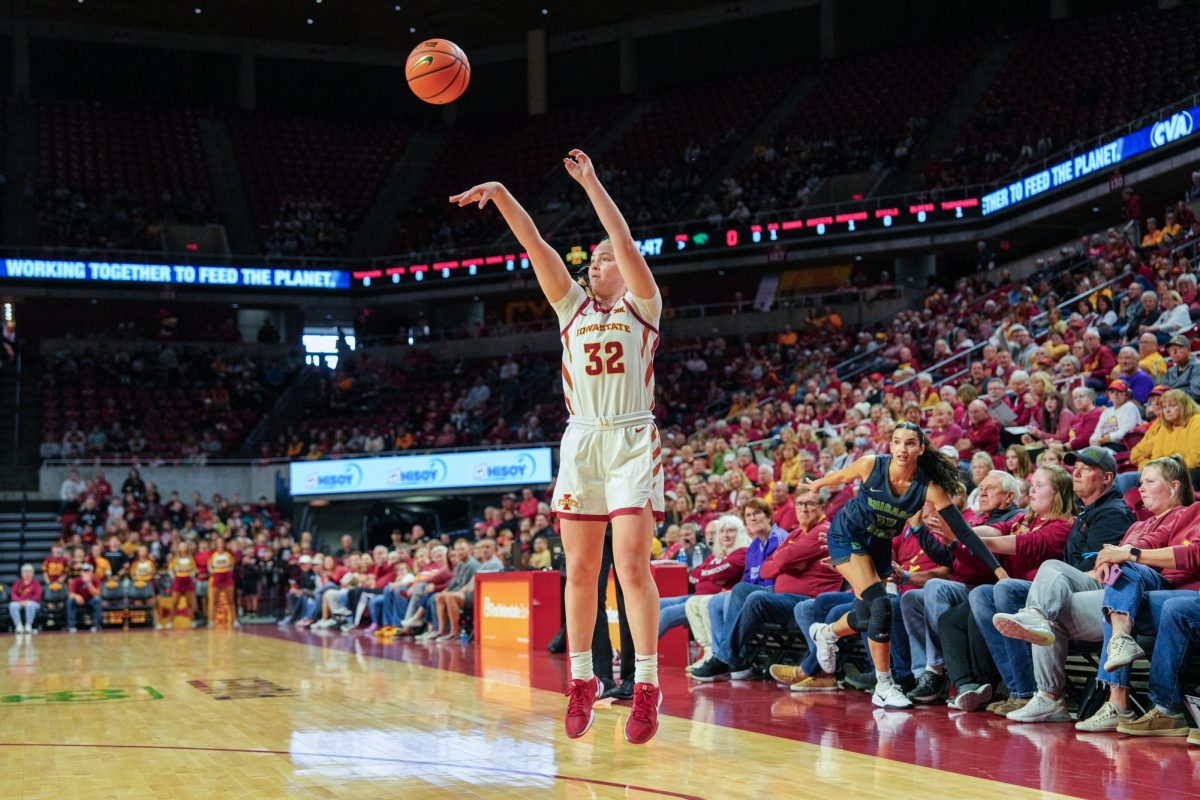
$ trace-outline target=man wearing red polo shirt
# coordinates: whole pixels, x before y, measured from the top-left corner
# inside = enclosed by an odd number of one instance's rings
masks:
[[[1000,429],[997,423],[990,416],[987,404],[981,400],[975,400],[968,405],[968,425],[965,438],[959,441],[956,445],[961,457],[967,458],[973,452],[981,451],[991,455],[996,453],[999,448],[1000,440]]]

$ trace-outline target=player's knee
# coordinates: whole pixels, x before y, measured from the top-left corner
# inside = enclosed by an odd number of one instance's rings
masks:
[[[847,622],[852,629],[860,633],[868,630],[870,618],[870,605],[864,598],[856,598],[852,608],[847,617]]]
[[[581,559],[567,559],[566,572],[568,583],[575,585],[595,585],[598,577],[599,567],[598,563],[591,563]]]
[[[652,578],[648,562],[644,555],[630,555],[614,554],[614,568],[624,590],[635,589],[652,583]]]
[[[862,600],[868,606],[869,612],[867,631],[869,639],[876,642],[885,643],[889,642],[893,614],[892,603],[882,584],[877,583],[864,592]]]

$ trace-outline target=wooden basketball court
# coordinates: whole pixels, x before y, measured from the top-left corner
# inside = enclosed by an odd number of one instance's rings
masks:
[[[1057,796],[1155,798],[1200,796],[1200,749],[1173,741],[1078,735],[1067,726],[1014,726],[987,713],[948,717],[945,708],[886,713],[872,708],[865,694],[793,695],[761,681],[689,686],[677,669],[664,676],[664,715],[657,739],[645,747],[627,745],[620,732],[628,707],[602,706],[592,731],[578,742],[561,735],[564,658],[459,645],[382,644],[368,636],[322,635],[271,626],[228,631],[151,631],[5,636],[0,642],[6,656],[0,675],[0,764],[7,796],[19,798],[377,798],[682,798],[887,797],[1023,798]]]

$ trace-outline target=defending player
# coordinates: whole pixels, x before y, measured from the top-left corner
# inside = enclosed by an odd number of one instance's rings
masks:
[[[648,566],[655,518],[661,519],[664,508],[661,445],[652,413],[654,393],[653,358],[659,342],[658,321],[663,307],[658,288],[623,216],[599,180],[587,154],[574,149],[563,162],[569,174],[584,188],[608,237],[592,253],[586,290],[573,280],[560,255],[543,240],[531,218],[501,183],[486,182],[449,198],[460,206],[495,204],[530,258],[540,287],[557,314],[561,325],[563,392],[570,418],[562,440],[553,507],[562,521],[562,537],[567,563],[566,607],[568,640],[572,648],[591,643],[598,603],[596,588],[606,525],[612,524],[615,567],[623,587],[636,654],[634,704],[625,726],[625,738],[632,743],[645,743],[656,733],[661,696],[657,672],[658,593]],[[584,736],[594,720],[593,705],[601,686],[593,672],[591,647],[570,650],[571,671],[565,726],[569,738]]]
[[[809,632],[817,646],[817,657],[822,669],[831,675],[836,671],[837,639],[864,631],[868,632],[869,649],[878,677],[872,703],[883,708],[907,708],[913,705],[893,680],[890,668],[890,633],[892,606],[881,580],[891,573],[892,557],[891,541],[928,500],[934,505],[955,537],[1002,579],[1009,577],[996,559],[970,527],[950,499],[959,487],[958,467],[928,445],[928,441],[918,425],[905,421],[895,427],[890,443],[891,455],[869,455],[816,481],[799,483],[798,490],[812,491],[862,480],[856,495],[835,517],[826,539],[832,563],[851,585],[857,598],[853,609],[832,625],[814,623]]]

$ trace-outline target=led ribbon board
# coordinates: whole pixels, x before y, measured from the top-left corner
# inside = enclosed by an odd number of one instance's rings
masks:
[[[1172,144],[1195,134],[1195,121],[1200,117],[1200,106],[1173,114],[1167,118],[1075,156],[1065,161],[1020,179],[982,197],[982,214],[986,216],[1027,201],[1048,191],[1109,169],[1124,161],[1153,149]]]
[[[291,495],[295,497],[323,495],[418,491],[542,484],[550,483],[552,475],[551,448],[532,448],[366,458],[290,462],[289,466]]]
[[[277,289],[349,289],[351,284],[349,272],[337,270],[323,270],[149,264],[8,258],[0,260],[0,279],[108,283],[143,283],[214,287],[253,287]]]

